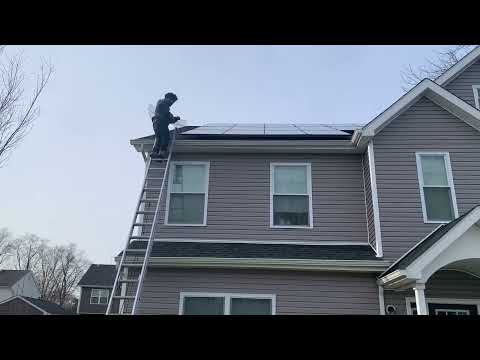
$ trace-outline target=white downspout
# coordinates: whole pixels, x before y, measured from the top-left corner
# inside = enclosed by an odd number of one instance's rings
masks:
[[[385,315],[385,310],[384,293],[384,288],[380,285],[378,285],[379,300],[380,314],[381,315]]]

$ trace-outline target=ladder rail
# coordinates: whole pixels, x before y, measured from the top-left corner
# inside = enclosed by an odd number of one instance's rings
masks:
[[[161,202],[166,183],[170,174],[170,163],[173,151],[175,141],[175,137],[176,131],[173,132],[172,140],[168,157],[165,167],[162,183],[160,190],[159,196],[154,215],[150,232],[150,238],[149,238],[146,251],[138,281],[135,297],[131,314],[133,315],[137,314],[138,305],[141,295],[143,289],[143,285],[147,270],[148,266],[148,262],[153,245],[155,234],[155,226],[157,222],[157,218],[160,211]]]
[[[113,300],[113,296],[116,290],[117,284],[118,286],[118,281],[121,275],[122,270],[122,266],[124,262],[126,254],[126,250],[130,243],[130,237],[132,236],[134,227],[133,225],[137,219],[138,213],[137,215],[139,209],[144,192],[143,190],[145,187],[148,173],[152,159],[149,158],[146,165],[145,174],[143,182],[142,189],[139,196],[134,214],[134,216],[127,238],[126,243],[118,268],[114,283],[113,285],[112,294],[110,294],[106,313],[107,315],[111,313],[112,304]]]

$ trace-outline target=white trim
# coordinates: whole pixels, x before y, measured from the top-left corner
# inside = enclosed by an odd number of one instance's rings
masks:
[[[90,288],[97,288],[112,289],[112,286],[96,285],[78,285],[79,287]]]
[[[385,307],[384,294],[384,290],[382,286],[378,285],[379,301],[380,315],[385,315]]]
[[[14,300],[17,299],[19,299],[30,305],[43,313],[42,315],[50,315],[50,313],[49,313],[43,309],[32,303],[26,299],[21,295],[15,295],[1,302],[0,301],[0,305]]]
[[[312,183],[311,162],[271,162],[270,165],[270,228],[279,229],[313,229],[313,208],[312,187]],[[307,170],[306,172],[307,190],[307,194],[280,194],[283,195],[293,195],[304,196],[308,195],[309,201],[309,224],[305,226],[295,226],[291,225],[287,226],[283,225],[274,225],[273,210],[274,183],[274,169],[278,166],[305,166]]]
[[[480,299],[469,299],[447,298],[432,298],[426,297],[427,307],[427,314],[428,312],[428,304],[437,304],[439,303],[463,305],[477,305],[477,311],[480,316]],[[406,305],[406,311],[407,315],[413,315],[411,304],[412,302],[415,303],[415,297],[405,297]]]
[[[365,154],[363,154],[362,159],[362,176],[363,180],[364,198],[365,212],[367,232],[367,242],[370,247],[376,252],[376,248],[374,247],[370,241],[370,230],[368,224],[368,214],[367,195],[366,188],[365,173],[364,169],[365,165]]]
[[[260,244],[266,244],[289,245],[302,245],[325,246],[369,246],[371,245],[367,242],[337,241],[316,241],[312,240],[300,241],[290,241],[268,240],[244,240],[234,239],[230,240],[218,239],[199,239],[177,238],[157,238],[153,241],[162,242],[184,242],[207,243],[237,243]],[[145,241],[143,240],[134,240],[137,241]]]
[[[374,220],[375,230],[375,235],[376,249],[377,257],[383,257],[383,251],[381,230],[381,226],[379,212],[378,192],[377,185],[375,164],[373,140],[368,143],[368,153],[369,167],[371,187],[372,200]]]
[[[266,299],[271,300],[271,316],[276,314],[276,294],[271,294],[233,293],[202,292],[186,292],[180,291],[179,310],[179,315],[183,315],[184,301],[185,297],[215,297],[224,298],[224,315],[230,315],[231,299],[235,298]]]
[[[91,292],[90,293],[90,297],[89,304],[94,305],[108,305],[109,298],[110,294],[110,290],[109,289],[101,288],[92,288]],[[98,302],[92,302],[93,295],[93,291],[95,290],[99,290],[100,291],[99,296],[95,296],[95,298],[98,298]],[[104,296],[100,295],[105,291],[107,291],[107,296],[106,296],[107,301],[106,303],[102,303],[101,304],[100,299],[106,297]]]
[[[445,86],[451,81],[455,79],[462,72],[476,61],[480,55],[480,46],[476,46],[472,51],[467,54],[459,61],[451,67],[434,81],[440,85]]]
[[[370,138],[374,136],[384,129],[388,124],[404,112],[412,105],[418,101],[420,97],[425,96],[438,105],[474,128],[480,131],[480,111],[454,95],[429,79],[424,79],[407,93],[394,103],[388,108],[360,130],[356,130],[352,142],[358,145],[362,137]]]
[[[207,224],[208,199],[209,181],[210,161],[171,161],[170,166],[168,177],[168,189],[167,194],[165,214],[164,225],[169,226],[181,226],[179,227],[188,226],[206,226]],[[205,178],[205,187],[204,192],[198,194],[204,194],[204,209],[203,224],[186,224],[168,223],[169,211],[171,188],[172,190],[173,177],[175,165],[202,165],[206,167]]]
[[[478,109],[480,109],[479,97],[480,85],[472,85],[472,89],[474,94],[475,107]]]
[[[77,314],[81,313],[80,312],[79,309],[80,311],[80,305],[82,297],[82,288],[80,285],[80,292],[78,301],[77,306]]]
[[[421,198],[421,203],[424,223],[435,223],[442,224],[447,223],[455,219],[453,219],[442,221],[432,220],[428,220],[426,209],[424,190],[425,185],[424,184],[423,172],[421,164],[421,157],[425,155],[427,156],[430,155],[443,156],[444,162],[447,178],[448,186],[440,186],[443,188],[449,187],[452,204],[454,218],[458,218],[459,214],[457,204],[453,178],[450,159],[448,152],[425,152],[415,152],[416,159],[416,163],[419,186]],[[429,187],[436,187],[434,186],[426,186]]]

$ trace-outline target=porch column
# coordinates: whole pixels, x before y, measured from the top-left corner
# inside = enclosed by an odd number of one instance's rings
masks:
[[[425,284],[423,283],[419,283],[417,282],[414,286],[413,288],[415,295],[417,314],[420,315],[426,315],[428,314],[427,310],[427,306],[424,292],[425,288]]]

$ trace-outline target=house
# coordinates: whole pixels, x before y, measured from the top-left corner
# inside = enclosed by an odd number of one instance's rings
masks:
[[[62,307],[57,304],[42,299],[19,295],[17,295],[1,302],[0,303],[0,315],[65,315],[68,313]]]
[[[27,270],[0,270],[0,302],[15,296],[19,295],[34,298],[40,297],[40,292],[35,281],[34,277],[32,272]]]
[[[116,273],[115,265],[101,264],[92,264],[80,280],[78,284],[80,288],[80,294],[77,309],[77,314],[105,314],[108,301],[114,281]]]
[[[477,315],[480,308],[480,47],[475,49],[435,81],[425,79],[367,124],[208,124],[204,126],[183,128],[177,133],[166,185],[154,227],[154,242],[138,307],[140,314],[373,314]],[[159,162],[146,163],[147,189],[142,191],[141,206],[133,225],[138,231],[130,243],[126,257],[125,282],[115,290],[116,301],[129,313],[150,232],[164,171]],[[132,140],[131,144],[147,160],[153,144],[153,135]]]

